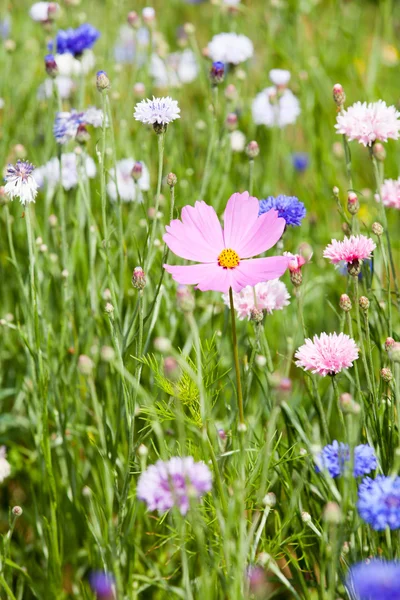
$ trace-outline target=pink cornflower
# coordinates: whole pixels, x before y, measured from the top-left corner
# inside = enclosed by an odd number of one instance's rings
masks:
[[[306,339],[304,344],[295,352],[296,365],[321,376],[338,374],[341,370],[352,366],[354,360],[358,358],[359,351],[354,340],[344,333],[336,334],[338,333],[329,334],[323,333],[319,336],[315,335],[313,339]]]
[[[289,258],[288,268],[291,273],[296,273],[300,271],[302,266],[307,262],[305,258],[302,256],[298,254],[293,254],[289,252],[286,252],[283,254]]]
[[[345,134],[349,141],[356,140],[365,146],[371,146],[376,139],[385,142],[389,139],[399,139],[400,123],[399,119],[400,114],[394,106],[387,106],[384,101],[380,100],[374,103],[358,102],[338,114],[335,127],[338,134]]]
[[[166,227],[167,232],[163,238],[168,247],[177,255],[185,259],[196,261],[201,264],[182,266],[163,265],[178,283],[187,285],[196,284],[196,288],[202,291],[218,291],[226,294],[231,287],[234,292],[239,292],[248,285],[254,286],[260,282],[278,278],[285,272],[288,264],[288,257],[282,256],[255,259],[251,258],[269,249],[281,238],[285,225],[285,220],[278,217],[278,212],[273,209],[258,217],[259,205],[257,198],[249,196],[248,192],[232,194],[225,209],[223,230],[213,207],[202,201],[196,202],[195,206],[185,206],[182,210],[182,220],[174,220]]]
[[[344,261],[347,263],[353,263],[356,261],[360,261],[371,258],[371,254],[376,247],[376,245],[372,239],[362,235],[354,236],[353,235],[349,238],[345,237],[343,241],[339,241],[334,238],[329,245],[325,249],[323,256],[329,259],[334,264]]]
[[[289,305],[290,296],[285,284],[278,279],[265,282],[259,283],[254,286],[247,286],[238,293],[233,291],[233,297],[234,307],[237,313],[239,320],[246,318],[251,319],[251,311],[255,308],[269,314],[276,310],[282,310],[285,306]],[[223,294],[223,301],[229,307],[230,305],[229,294]]]
[[[378,194],[374,198],[379,202],[381,197],[382,202],[386,207],[393,208],[400,210],[400,177],[396,180],[390,179],[386,179],[383,183],[381,187],[380,194],[380,198]]]

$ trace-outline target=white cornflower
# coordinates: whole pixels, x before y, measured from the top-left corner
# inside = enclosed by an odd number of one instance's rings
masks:
[[[142,200],[141,193],[138,199],[137,196],[137,187],[141,191],[148,191],[150,188],[150,175],[146,165],[142,163],[142,172],[136,186],[132,174],[132,170],[136,162],[133,158],[126,158],[117,162],[117,176],[115,182],[115,171],[113,167],[109,172],[110,180],[107,185],[107,192],[112,201],[116,201],[118,197],[117,192],[117,186],[120,197],[123,202],[131,202],[136,200],[140,201]]]
[[[231,132],[230,137],[231,149],[235,152],[243,152],[246,142],[246,137],[244,133],[238,130]]]
[[[291,77],[291,73],[287,70],[279,69],[272,69],[269,73],[269,77],[272,83],[277,86],[286,86],[289,82]]]
[[[32,19],[37,22],[45,22],[52,19],[56,14],[59,10],[59,4],[52,2],[45,2],[41,1],[43,2],[38,2],[32,5],[29,11],[29,14]]]
[[[135,119],[145,124],[155,124],[166,125],[178,118],[180,118],[180,109],[178,106],[178,102],[170,97],[155,98],[154,95],[152,100],[148,99],[142,100],[140,103],[136,104],[134,116]]]
[[[76,86],[75,82],[69,77],[60,75],[53,79],[47,78],[39,87],[37,91],[37,98],[40,100],[50,99],[53,96],[54,84],[56,85],[61,99],[66,99],[70,98]]]
[[[282,93],[278,91],[276,87],[273,86],[265,89],[257,95],[252,104],[252,113],[255,124],[259,125],[263,124],[269,127],[277,126],[281,128],[294,123],[301,112],[299,100],[289,89],[285,89]]]
[[[1,445],[0,450],[0,483],[2,482],[10,475],[11,471],[11,467],[9,462],[7,461],[6,456],[6,447]]]
[[[214,61],[220,61],[224,63],[229,63],[237,65],[247,60],[253,56],[254,50],[253,44],[249,38],[243,35],[239,35],[235,33],[221,33],[214,36],[208,45],[209,56]]]
[[[20,199],[20,202],[24,205],[31,202],[34,202],[37,194],[38,186],[32,174],[34,167],[31,163],[24,161],[18,160],[15,165],[10,164],[8,165],[5,179],[6,181],[5,192],[12,201],[16,197]]]
[[[46,186],[47,190],[50,195],[55,191],[60,179],[60,165],[58,157],[54,157],[41,167],[35,169],[32,175],[40,188]],[[67,191],[77,186],[79,181],[77,156],[74,152],[62,154],[62,168],[61,172],[62,186]],[[92,158],[86,155],[81,158],[83,168],[82,173],[82,177],[85,181],[87,178],[94,178],[96,174],[96,165]]]
[[[156,87],[178,87],[183,84],[192,82],[198,75],[198,66],[195,55],[190,49],[186,49],[182,52],[176,52],[168,55],[164,60],[156,54],[152,54],[150,66],[150,74],[154,79],[154,83]]]
[[[95,67],[95,56],[92,50],[85,50],[78,60],[71,53],[57,54],[55,56],[55,61],[57,65],[59,74],[66,77],[77,76],[83,74],[87,74]]]

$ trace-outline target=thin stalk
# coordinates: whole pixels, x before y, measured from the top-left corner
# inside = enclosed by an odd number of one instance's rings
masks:
[[[332,375],[331,378],[335,397],[337,405],[337,409],[339,414],[340,422],[342,428],[344,432],[346,431],[346,427],[342,410],[341,411],[340,400],[340,395],[336,377],[336,375]]]
[[[255,159],[251,158],[249,160],[249,194],[251,197],[253,192],[254,176],[254,160]]]
[[[106,254],[108,255],[108,232],[107,221],[106,208],[107,204],[106,187],[106,171],[105,166],[106,144],[106,140],[107,104],[106,100],[107,98],[105,94],[102,94],[102,101],[103,119],[102,128],[101,159],[101,171],[100,175],[101,179],[100,181],[101,185],[101,204],[102,214],[103,232],[105,243]],[[115,172],[115,177],[117,175]]]
[[[313,394],[316,401],[317,407],[320,414],[320,417],[322,428],[326,441],[329,441],[329,430],[325,412],[318,389],[318,387],[314,375],[312,378]]]
[[[352,278],[354,282],[355,302],[355,306],[357,322],[358,330],[361,343],[361,352],[362,360],[364,368],[366,375],[368,387],[373,397],[375,397],[374,389],[373,384],[373,379],[371,379],[367,362],[366,357],[364,345],[364,336],[361,324],[359,302],[358,279],[358,275]],[[371,375],[373,376],[373,372]]]
[[[205,166],[200,193],[200,199],[204,201],[208,186],[211,173],[211,165],[214,147],[216,139],[217,131],[217,114],[218,92],[218,86],[212,86],[213,106],[213,115],[211,127],[211,133],[208,146]]]
[[[158,148],[158,173],[155,210],[154,219],[152,223],[152,226],[148,244],[148,252],[147,256],[144,271],[148,272],[151,265],[151,261],[152,255],[158,220],[158,216],[160,200],[162,179],[163,167],[164,148],[165,136],[165,131],[157,134]]]
[[[389,335],[391,338],[393,333],[392,320],[392,310],[391,287],[390,268],[388,262],[384,244],[380,235],[378,238],[378,243],[381,251],[385,269],[386,275],[387,284],[388,304],[388,327]]]
[[[239,415],[239,426],[241,429],[245,429],[245,424],[243,404],[242,386],[241,383],[240,368],[237,337],[236,326],[235,313],[232,288],[230,286],[229,291],[230,307],[231,315],[232,337],[233,347],[234,361],[236,374],[237,390],[237,396]]]

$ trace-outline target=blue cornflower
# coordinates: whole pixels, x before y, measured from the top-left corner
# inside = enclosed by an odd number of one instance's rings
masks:
[[[400,562],[396,561],[392,561],[388,562],[380,559],[373,559],[367,562],[361,562],[351,567],[346,580],[346,587],[353,600],[400,600]]]
[[[308,168],[309,164],[309,155],[306,153],[299,152],[297,153],[293,153],[292,156],[292,163],[295,170],[299,172],[303,172]]]
[[[212,63],[212,66],[210,70],[210,74],[209,74],[211,82],[215,85],[219,84],[220,83],[224,80],[225,72],[225,64],[220,61],[216,61]]]
[[[357,505],[358,511],[362,519],[370,525],[374,529],[379,531],[387,528],[396,529],[400,528],[400,477],[393,478],[391,477],[380,475],[373,480],[367,476],[361,483],[358,490],[358,500]]]
[[[100,600],[108,600],[114,598],[114,578],[109,574],[100,571],[98,572],[92,572],[89,577],[89,582],[92,589],[96,594],[96,597]]]
[[[74,109],[69,112],[65,111],[56,113],[56,116],[53,128],[53,133],[57,143],[64,144],[75,138],[80,125],[91,125],[95,127],[99,127],[102,126],[103,120],[103,113],[101,110],[91,107],[85,111],[79,112]]]
[[[260,205],[259,216],[274,208],[278,211],[278,216],[285,219],[287,225],[296,226],[300,226],[302,220],[306,215],[306,210],[304,204],[295,197],[291,196],[280,195],[275,198],[271,196],[260,201]]]
[[[318,472],[325,470],[334,478],[343,474],[346,464],[350,462],[350,451],[348,445],[335,440],[329,445],[325,446],[317,457],[316,462],[317,462],[316,471]],[[354,447],[354,462],[353,475],[357,477],[368,474],[377,467],[377,462],[373,448],[367,444],[363,444]]]
[[[71,28],[64,30],[59,30],[56,39],[56,47],[55,51],[59,54],[69,53],[79,57],[85,50],[92,48],[94,44],[100,36],[100,32],[90,24],[86,23],[75,29]],[[48,46],[49,50],[53,51],[53,42],[50,42]]]

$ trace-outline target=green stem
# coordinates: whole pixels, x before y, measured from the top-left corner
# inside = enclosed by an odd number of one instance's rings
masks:
[[[206,160],[205,168],[203,176],[202,184],[200,192],[200,199],[204,201],[208,187],[211,171],[211,164],[214,147],[216,139],[217,129],[217,114],[218,92],[218,86],[212,86],[213,102],[213,117],[211,127],[211,133],[208,146]]]
[[[253,192],[254,176],[254,159],[249,159],[249,194],[251,197]]]
[[[107,203],[106,188],[106,170],[105,166],[106,146],[106,139],[107,107],[106,96],[104,93],[102,96],[102,105],[103,115],[102,132],[101,155],[101,205],[102,213],[103,231],[106,254],[108,256],[108,232],[106,210]],[[117,173],[115,173],[115,178],[117,177]]]
[[[245,424],[243,404],[242,386],[241,383],[240,368],[237,337],[236,327],[235,312],[233,298],[233,292],[230,286],[229,291],[230,306],[231,316],[232,336],[234,359],[235,369],[236,373],[237,391],[237,396],[239,415],[239,427],[245,430]]]
[[[149,271],[151,264],[153,249],[157,226],[158,220],[158,216],[160,200],[162,179],[163,167],[164,148],[165,136],[165,131],[157,134],[158,146],[158,173],[157,186],[156,197],[155,212],[148,244],[148,252],[144,270],[147,272]]]

